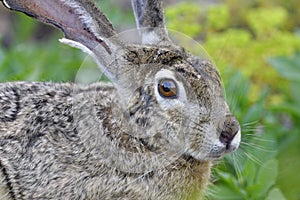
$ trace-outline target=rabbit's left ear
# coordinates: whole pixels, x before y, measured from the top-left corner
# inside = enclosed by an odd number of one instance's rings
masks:
[[[99,44],[109,53],[112,51],[109,46],[109,42],[106,41],[106,39],[111,37],[116,34],[112,26],[107,18],[100,12],[96,6],[89,1],[75,0],[5,0],[1,0],[5,6],[13,10],[16,10],[24,13],[45,23],[51,24],[63,30],[66,39],[74,41],[84,45],[86,47],[91,50],[97,47]],[[76,46],[79,48],[81,46]]]
[[[136,17],[137,28],[138,28],[142,38],[142,43],[145,44],[162,44],[166,43],[166,44],[170,43],[170,39],[169,39],[167,30],[165,24],[165,20],[162,0],[132,0],[132,6],[134,11],[135,19]]]
[[[66,37],[60,40],[61,42],[80,49],[91,55],[95,60],[101,69],[110,80],[115,81],[117,72],[121,69],[114,68],[110,65],[114,59],[117,50],[120,46],[121,42],[117,36],[110,22],[91,0],[1,0],[4,5],[10,9],[22,12],[45,23],[51,24],[61,29]]]

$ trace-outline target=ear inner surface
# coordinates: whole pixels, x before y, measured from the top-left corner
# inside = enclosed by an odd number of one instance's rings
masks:
[[[106,39],[111,37],[115,35],[115,32],[111,24],[108,20],[102,13],[91,1],[87,0],[53,0],[49,1],[33,0],[3,0],[3,4],[10,9],[15,10],[22,12],[39,20],[45,23],[51,24],[63,30],[67,39],[70,39],[83,44],[91,50],[97,47],[98,44],[102,45],[107,52],[111,55],[111,50],[108,43]]]

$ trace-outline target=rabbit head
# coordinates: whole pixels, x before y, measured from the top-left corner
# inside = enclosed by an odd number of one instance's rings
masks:
[[[221,157],[224,153],[234,151],[238,148],[241,136],[239,123],[231,113],[224,99],[221,78],[213,62],[206,58],[194,56],[171,42],[165,24],[162,4],[162,0],[132,0],[133,7],[139,34],[139,43],[128,43],[123,41],[113,28],[109,21],[95,5],[88,0],[54,0],[50,1],[28,0],[3,0],[4,4],[11,9],[23,12],[43,22],[51,24],[61,29],[65,35],[61,42],[81,49],[91,55],[97,63],[102,71],[114,84],[117,91],[119,107],[122,112],[118,113],[127,124],[127,128],[130,135],[143,141],[153,149],[160,148],[191,157],[197,160],[210,160]]]

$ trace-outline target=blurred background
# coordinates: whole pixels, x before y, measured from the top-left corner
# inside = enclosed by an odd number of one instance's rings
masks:
[[[191,1],[165,0],[165,11],[168,28],[181,32],[193,38],[203,46],[219,68],[223,79],[229,105],[241,124],[243,133],[241,147],[239,151],[219,162],[213,173],[212,182],[207,195],[207,199],[215,200],[219,199],[242,200],[300,200],[300,0],[226,0],[222,1],[214,0],[199,0]],[[86,55],[80,51],[61,44],[57,41],[64,35],[52,27],[41,24],[22,14],[11,12],[0,5],[0,82],[23,80],[30,81],[50,81],[57,82],[74,81],[77,73]],[[134,20],[129,0],[104,0],[96,2],[112,22],[117,30],[121,31],[135,27]],[[203,54],[203,49],[199,48],[199,55]]]

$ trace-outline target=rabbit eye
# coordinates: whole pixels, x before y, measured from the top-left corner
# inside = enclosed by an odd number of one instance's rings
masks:
[[[177,86],[175,82],[176,81],[174,81],[170,79],[164,79],[160,81],[158,85],[158,90],[160,95],[165,98],[173,98],[171,99],[177,98]]]

